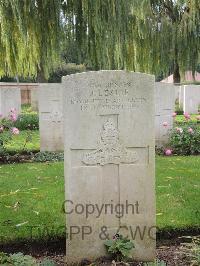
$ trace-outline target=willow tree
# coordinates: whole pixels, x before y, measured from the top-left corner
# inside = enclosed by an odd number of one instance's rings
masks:
[[[174,75],[174,82],[180,82],[180,72],[190,69],[194,72],[196,66],[199,61],[200,37],[200,0],[99,0],[68,0],[65,9],[65,14],[71,28],[68,36],[68,40],[75,40],[78,44],[80,55],[87,56],[87,62],[97,69],[127,69],[157,74],[162,70],[166,75],[171,70]]]
[[[60,43],[67,54],[76,54],[78,63],[83,63],[95,69],[125,69],[152,73],[156,74],[162,71],[168,74],[169,68],[173,69],[175,82],[180,81],[180,71],[190,69],[194,70],[199,58],[200,20],[200,0],[194,0],[5,0],[0,0],[0,75],[6,74],[13,75],[30,76],[39,73],[47,77],[56,62],[60,60]],[[60,37],[65,35],[65,40]]]
[[[79,54],[79,60],[84,60],[86,64],[96,69],[125,69],[129,61],[132,61],[131,63],[134,67],[134,63],[128,56],[130,43],[133,37],[133,33],[130,24],[134,18],[131,14],[132,0],[77,0],[67,0],[63,8],[64,13],[67,23],[67,41],[75,45]]]
[[[200,0],[144,0],[140,2],[140,9],[134,10],[137,12],[138,26],[140,23],[144,26],[137,29],[142,33],[142,40],[137,40],[142,42],[141,48],[137,45],[138,52],[143,53],[145,57],[144,61],[148,61],[147,71],[154,73],[158,73],[160,69],[167,73],[170,67],[173,74],[175,83],[180,83],[180,72],[185,73],[186,70],[190,70],[194,73],[199,62],[200,46]]]
[[[59,0],[1,0],[0,3],[0,76],[6,75],[11,76],[19,75],[23,77],[32,76],[39,76],[41,80],[48,76],[49,72],[51,71],[54,64],[59,58],[59,38],[61,30],[60,15],[61,4]]]

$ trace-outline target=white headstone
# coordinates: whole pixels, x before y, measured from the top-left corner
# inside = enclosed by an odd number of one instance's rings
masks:
[[[184,86],[180,85],[182,86],[179,86],[179,96],[178,101],[179,99],[178,103],[179,101],[179,108],[183,108],[183,103],[184,99],[183,101],[184,93]]]
[[[65,156],[65,172],[66,196],[65,207],[68,214],[66,215],[68,232],[67,247],[67,263],[76,263],[85,257],[92,260],[107,254],[104,244],[107,238],[111,239],[117,233],[127,236],[134,242],[135,248],[132,254],[134,259],[147,261],[155,259],[155,202],[154,179],[154,121],[155,117],[154,110],[154,77],[146,74],[122,71],[99,71],[77,74],[63,77],[64,98]],[[86,215],[86,207],[91,213],[94,207],[94,213]],[[141,238],[137,230],[141,230],[144,234]],[[100,215],[98,212],[98,208],[103,210]],[[121,208],[121,214],[116,212]],[[107,230],[104,236],[104,229]]]
[[[13,107],[16,111],[16,114],[19,115],[21,111],[21,93],[20,88],[16,87],[13,87],[9,88],[5,85],[1,84],[0,89],[0,113],[4,116],[2,117],[7,117],[10,113],[10,111]]]
[[[31,109],[35,111],[38,111],[38,88],[32,88],[31,91]]]
[[[198,107],[200,104],[200,86],[198,85],[184,85],[183,90],[183,109],[185,113],[196,114],[198,113]]]
[[[169,139],[170,130],[173,128],[173,119],[172,115],[175,110],[175,85],[174,85],[167,83],[156,82],[155,89],[155,136],[156,144],[158,147],[163,145],[167,143]],[[163,123],[166,123],[166,126],[163,125]]]
[[[40,151],[61,151],[64,149],[63,132],[63,93],[61,84],[55,83],[51,83],[43,84],[41,83],[38,89],[39,105],[39,117],[40,139]]]

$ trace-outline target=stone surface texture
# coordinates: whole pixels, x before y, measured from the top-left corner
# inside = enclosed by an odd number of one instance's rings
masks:
[[[62,151],[64,147],[63,132],[63,92],[61,84],[57,83],[41,83],[38,89],[39,109],[39,116],[40,138],[40,151]]]
[[[166,83],[156,82],[155,87],[155,136],[156,146],[160,147],[164,145],[168,142],[169,138],[170,130],[172,129],[173,125],[173,119],[172,115],[175,110],[175,86],[172,84]],[[167,123],[167,126],[164,126],[163,123]]]
[[[14,108],[16,111],[17,115],[19,115],[21,111],[21,95],[20,88],[16,87],[9,88],[5,85],[4,87],[1,83],[0,90],[0,113],[5,117],[9,115],[11,108]]]
[[[185,113],[193,114],[197,114],[198,112],[198,108],[200,104],[200,85],[184,85],[183,88],[183,109]]]
[[[149,261],[155,259],[155,217],[154,156],[155,141],[154,128],[155,122],[154,77],[146,74],[122,71],[99,71],[77,74],[63,77],[62,83],[64,92],[64,122],[65,162],[65,207],[68,229],[66,255],[68,264],[80,262],[84,258],[92,260],[107,254],[104,244],[107,238],[111,239],[117,233],[127,236],[134,242],[135,246],[132,255],[135,260]],[[87,206],[90,214],[86,214]],[[140,229],[142,237],[138,234]],[[98,209],[103,211],[99,214]]]

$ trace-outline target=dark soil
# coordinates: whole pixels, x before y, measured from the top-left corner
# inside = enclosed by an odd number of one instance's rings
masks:
[[[63,238],[61,239],[42,243],[40,242],[33,242],[25,243],[27,242],[16,243],[12,243],[4,245],[0,245],[0,251],[4,252],[9,253],[21,252],[25,254],[31,255],[39,261],[45,258],[51,259],[58,265],[67,265],[65,262],[65,239]],[[176,239],[160,241],[157,244],[157,259],[164,261],[167,265],[172,266],[188,266],[190,265],[185,256],[180,253],[180,244],[181,240],[178,238]],[[89,261],[86,259],[81,262],[79,266],[84,266],[88,265],[95,266],[121,266],[125,265],[136,266],[142,265],[142,263],[136,262],[131,262],[128,264],[123,263],[117,264],[106,258],[102,258],[94,262]]]

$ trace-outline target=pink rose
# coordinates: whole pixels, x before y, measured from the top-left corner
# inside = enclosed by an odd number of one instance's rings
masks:
[[[168,126],[168,122],[163,122],[163,126],[166,127]]]
[[[170,149],[166,149],[165,151],[165,155],[168,156],[172,155],[172,150]]]
[[[193,133],[193,129],[190,127],[189,126],[188,131],[189,133]]]
[[[11,108],[10,111],[11,113],[15,113],[16,112],[16,108]]]
[[[184,132],[183,131],[183,129],[178,127],[176,127],[176,131],[180,133]]]
[[[186,120],[189,120],[190,119],[190,115],[186,112],[185,114],[184,112],[184,116]]]
[[[17,135],[19,134],[19,129],[15,127],[14,126],[11,130],[12,134]]]
[[[175,111],[172,115],[173,119],[174,118],[178,115],[177,114]]]
[[[2,126],[0,126],[0,133],[2,133],[4,129],[4,127]]]
[[[15,113],[11,113],[10,116],[10,120],[14,122],[17,120],[17,115]]]

